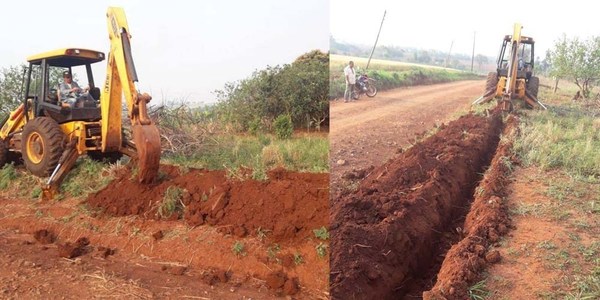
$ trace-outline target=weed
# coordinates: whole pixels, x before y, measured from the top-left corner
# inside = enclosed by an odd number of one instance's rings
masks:
[[[243,243],[239,241],[236,241],[232,247],[232,251],[235,255],[239,257],[242,256],[246,256],[247,254],[245,251],[245,247]]]
[[[503,156],[500,159],[501,163],[506,167],[509,172],[513,172],[514,166],[513,168],[513,164],[510,158],[511,157]]]
[[[555,249],[557,248],[555,244],[550,241],[544,240],[546,241],[540,241],[542,242],[538,243],[537,248],[542,249],[550,250]]]
[[[482,196],[485,192],[485,188],[482,186],[478,186],[475,191],[476,196]]]
[[[136,236],[140,234],[141,233],[141,229],[137,227],[132,227],[130,236]]]
[[[273,244],[267,248],[267,257],[268,255],[269,259],[274,260],[278,263],[282,262],[281,261],[277,256],[278,253],[281,249],[279,244]]]
[[[320,258],[324,258],[327,254],[327,245],[321,242],[315,247],[316,249],[317,254]]]
[[[318,229],[314,229],[313,232],[315,236],[316,237],[322,240],[326,240],[329,239],[329,233],[326,227],[324,226],[322,226],[322,227]]]
[[[170,218],[175,212],[179,213],[183,211],[184,206],[182,202],[183,192],[184,194],[185,190],[176,186],[169,186],[165,192],[164,196],[162,201],[158,207],[157,212],[157,216],[164,218]]]
[[[31,198],[34,199],[38,199],[42,193],[42,189],[38,186],[36,186],[32,189],[31,194]]]
[[[257,230],[257,238],[261,241],[262,241],[266,238],[267,234],[269,231],[264,229],[260,227]]]
[[[43,213],[42,211],[38,209],[39,210],[36,210],[35,214],[36,218],[42,218],[44,214]]]
[[[300,253],[296,253],[292,256],[294,256],[294,261],[295,265],[299,265],[304,263],[304,260],[301,254]]]
[[[476,283],[468,288],[468,295],[469,299],[474,300],[482,300],[489,296],[489,292],[486,287],[486,281],[485,279]]]
[[[17,174],[13,164],[11,163],[12,164],[7,164],[1,169],[0,170],[0,190],[3,190],[7,188],[11,185],[12,181],[17,178]]]

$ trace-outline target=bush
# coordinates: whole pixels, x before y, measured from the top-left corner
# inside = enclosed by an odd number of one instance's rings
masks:
[[[288,115],[280,115],[275,119],[274,124],[275,133],[278,139],[287,139],[291,138],[293,131],[293,125],[291,117]]]

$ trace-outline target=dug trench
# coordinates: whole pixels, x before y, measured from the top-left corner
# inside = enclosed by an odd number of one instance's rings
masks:
[[[497,259],[490,247],[509,227],[508,219],[501,203],[502,191],[511,156],[510,144],[500,143],[500,138],[516,127],[511,117],[505,127],[500,111],[494,110],[486,116],[467,115],[440,127],[439,131],[366,175],[354,192],[336,196],[331,213],[331,271],[330,278],[332,299],[467,299],[467,286],[475,280],[483,267]],[[484,173],[493,175],[486,175],[482,185],[478,186]]]

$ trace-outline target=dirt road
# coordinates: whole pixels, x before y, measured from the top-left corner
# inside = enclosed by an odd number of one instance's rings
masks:
[[[347,171],[364,169],[373,165],[377,166],[382,164],[394,155],[399,149],[407,146],[415,139],[415,135],[426,132],[435,126],[448,121],[455,112],[469,107],[471,102],[481,94],[484,86],[484,81],[476,80],[396,89],[380,93],[374,98],[363,97],[355,102],[345,103],[339,100],[331,103],[330,108],[331,125],[330,130],[331,156],[330,155],[331,190],[335,193],[347,187],[348,183],[341,179]]]

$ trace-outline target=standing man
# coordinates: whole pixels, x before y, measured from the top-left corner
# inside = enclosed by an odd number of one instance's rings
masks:
[[[346,87],[344,95],[344,102],[349,102],[347,101],[351,100],[352,93],[356,79],[354,69],[354,65],[353,61],[350,61],[348,65],[344,68],[344,72],[346,84]]]

